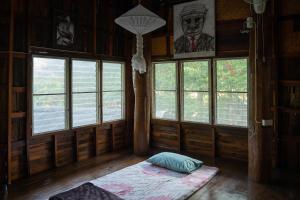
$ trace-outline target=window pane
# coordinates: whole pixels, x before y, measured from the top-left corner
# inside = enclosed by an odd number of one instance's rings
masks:
[[[72,63],[72,80],[73,92],[96,92],[97,76],[97,63],[94,61],[83,61],[73,60]]]
[[[187,121],[192,121],[196,122],[209,123],[209,96],[208,92],[184,92],[184,120]]]
[[[183,67],[184,73],[184,90],[187,91],[187,90],[192,91],[208,91],[209,85],[208,79],[209,75],[208,70],[208,61],[198,61],[196,62],[184,62],[184,69]]]
[[[33,94],[52,94],[65,93],[65,59],[42,58],[38,57],[34,57],[33,60]]]
[[[156,91],[155,94],[155,117],[158,118],[169,119],[176,120],[176,92],[174,91]]]
[[[118,63],[114,63],[104,62],[103,65],[103,91],[111,91],[115,90],[119,91],[122,90],[122,64]]]
[[[103,92],[103,97],[102,95],[103,101],[103,121],[109,121],[123,119],[123,101],[122,103],[123,92]]]
[[[247,68],[247,59],[237,59],[233,60],[219,60],[216,62],[217,66],[217,91],[222,91],[241,92],[247,92],[247,75],[248,77]]]
[[[80,94],[73,94],[73,102],[72,100],[73,106],[73,127],[86,125],[93,124],[97,123],[97,98],[96,93],[82,93]]]
[[[162,63],[158,64],[155,64],[155,89],[158,90],[176,90],[176,63]]]
[[[222,124],[240,126],[247,126],[248,119],[247,112],[247,93],[225,93],[219,92],[217,95],[217,116],[216,118],[217,124]]]
[[[66,128],[65,117],[65,95],[43,95],[39,96],[33,96],[33,133],[38,133],[47,132],[51,131],[64,129]]]

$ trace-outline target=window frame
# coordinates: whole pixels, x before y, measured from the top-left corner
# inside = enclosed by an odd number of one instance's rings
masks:
[[[227,57],[205,58],[184,59],[178,60],[163,60],[161,61],[157,60],[152,62],[151,67],[152,67],[150,76],[151,82],[151,119],[158,120],[174,122],[178,122],[194,124],[207,126],[225,127],[232,128],[240,128],[244,129],[249,127],[249,105],[250,81],[250,72],[249,57],[245,56],[237,56],[235,57]],[[247,91],[244,93],[247,94],[247,126],[242,126],[222,124],[216,124],[217,104],[217,83],[216,62],[219,60],[237,60],[239,59],[247,59]],[[208,61],[208,75],[209,89],[208,93],[209,97],[209,123],[184,120],[184,72],[183,70],[184,66],[184,62],[196,62],[199,61]],[[155,64],[161,64],[164,63],[175,63],[177,69],[176,70],[176,120],[161,118],[157,118],[155,115],[155,103],[156,99],[155,92]]]
[[[100,77],[100,84],[101,88],[100,92],[101,98],[101,104],[100,102],[101,108],[101,123],[109,123],[122,120],[125,120],[126,117],[125,112],[126,114],[125,108],[126,104],[125,85],[125,77],[126,79],[125,72],[125,62],[121,61],[103,60],[101,60],[101,65],[100,72],[101,70]],[[120,119],[116,119],[105,121],[103,119],[103,92],[121,92],[121,117]],[[121,64],[121,84],[122,88],[121,90],[109,91],[104,91],[103,88],[103,63],[108,63]]]
[[[31,92],[30,96],[31,100],[31,110],[30,108],[31,116],[31,134],[32,136],[36,136],[45,135],[50,133],[55,132],[65,131],[70,129],[70,97],[69,95],[70,91],[69,87],[70,79],[70,70],[69,72],[70,66],[70,59],[67,57],[53,56],[34,54],[32,55],[32,59],[31,78],[30,82],[31,84]],[[63,129],[59,129],[51,131],[40,132],[36,133],[34,131],[34,109],[33,102],[34,96],[36,96],[33,91],[34,85],[34,58],[58,59],[66,61],[64,66],[65,68],[64,74],[65,82],[64,94],[65,104],[65,109],[64,107],[65,113],[65,128]],[[56,95],[54,94],[44,94],[45,95]],[[43,96],[43,94],[37,94],[39,95],[37,96]]]
[[[228,57],[226,58],[214,58],[213,61],[213,82],[214,88],[213,86],[214,92],[213,90],[213,95],[214,103],[213,101],[214,107],[214,114],[213,112],[214,118],[214,122],[213,124],[217,126],[242,128],[248,128],[249,124],[249,85],[250,87],[249,81],[250,79],[249,74],[249,57]],[[217,87],[217,61],[224,60],[242,60],[240,59],[245,59],[247,62],[247,92],[231,92],[234,93],[240,93],[247,94],[247,124],[246,126],[238,125],[231,125],[227,124],[217,123],[217,92],[218,94]],[[226,93],[225,91],[224,93]],[[229,93],[228,91],[227,93]]]
[[[181,122],[194,123],[204,125],[208,125],[212,124],[212,118],[213,120],[212,111],[212,76],[211,63],[212,63],[211,59],[206,59],[195,59],[178,61],[180,68],[180,98],[181,100],[180,101],[181,105],[179,105],[181,112],[180,120]],[[184,91],[185,93],[184,86],[184,63],[187,62],[197,62],[201,61],[207,61],[208,63],[208,90],[207,92],[209,96],[209,102],[208,106],[209,106],[208,110],[209,114],[209,119],[207,123],[203,122],[196,121],[184,120]],[[197,92],[205,92],[203,91],[194,91]]]
[[[100,60],[95,59],[77,58],[70,58],[70,63],[71,61],[69,74],[70,78],[70,86],[69,84],[70,91],[70,128],[74,129],[79,128],[91,126],[101,124],[102,109],[100,108],[102,100],[101,91],[102,81],[101,83],[102,76],[100,68],[101,68],[100,64]],[[95,62],[96,64],[96,110],[97,114],[96,115],[96,123],[89,124],[78,126],[74,126],[73,121],[73,94],[79,94],[94,93],[92,92],[73,92],[73,61],[86,61]]]
[[[176,61],[158,61],[156,62],[152,62],[152,70],[151,78],[151,93],[152,97],[151,104],[152,107],[151,112],[151,118],[153,119],[169,121],[179,121],[180,111],[182,110],[178,109],[178,107],[180,104],[180,100],[181,102],[179,91],[180,93],[179,82],[180,82],[179,77],[179,63]],[[175,64],[175,70],[176,74],[175,76],[176,86],[174,91],[175,93],[175,119],[160,118],[156,117],[156,98],[155,91],[156,93],[155,77],[155,73],[156,69],[155,65],[158,64],[163,64],[166,63],[171,63]],[[161,90],[159,91],[163,91],[165,90]],[[165,91],[169,91],[171,90],[167,90]]]
[[[125,77],[126,79],[125,61],[120,59],[111,59],[107,58],[102,60],[102,58],[86,58],[74,55],[68,56],[64,55],[60,56],[56,54],[45,54],[38,52],[32,52],[30,56],[29,66],[28,71],[29,71],[28,80],[28,112],[29,119],[27,121],[28,127],[28,137],[37,137],[50,136],[59,133],[70,133],[75,130],[87,127],[92,127],[99,126],[112,123],[126,120],[126,84]],[[34,122],[33,101],[34,93],[33,95],[34,79],[34,58],[41,58],[56,59],[65,60],[65,75],[64,73],[65,81],[65,109],[65,128],[61,129],[53,130],[45,132],[35,133],[33,132]],[[97,75],[96,82],[98,95],[97,96],[97,108],[98,112],[97,117],[97,123],[84,125],[80,126],[73,126],[73,105],[72,78],[73,60],[84,61],[93,61],[97,63]],[[122,68],[121,75],[122,91],[122,118],[103,122],[103,116],[102,107],[103,103],[102,90],[102,79],[103,75],[102,70],[102,66],[103,62],[110,63],[117,63],[121,64]]]

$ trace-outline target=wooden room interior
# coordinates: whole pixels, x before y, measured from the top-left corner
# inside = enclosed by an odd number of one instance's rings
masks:
[[[192,1],[182,0],[1,0],[0,11],[0,165],[1,199],[45,199],[93,180],[145,161],[151,156],[163,152],[172,152],[184,155],[203,161],[204,165],[219,169],[212,179],[182,199],[196,200],[205,199],[300,199],[300,0],[267,0],[265,11],[258,15],[248,0],[214,0],[214,33],[215,43],[213,56],[176,57],[174,42],[175,7]],[[146,73],[141,73],[132,67],[132,57],[136,52],[136,35],[116,24],[115,20],[139,3],[166,21],[165,25],[143,36],[143,53],[146,63]],[[122,199],[134,199],[121,192],[115,192]],[[152,199],[173,200],[166,195]],[[126,176],[119,176],[119,181],[125,180]],[[59,27],[64,32],[59,36]],[[266,0],[251,0],[261,2]]]

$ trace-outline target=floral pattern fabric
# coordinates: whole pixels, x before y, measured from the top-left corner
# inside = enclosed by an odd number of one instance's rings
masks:
[[[153,165],[145,161],[139,163],[91,181],[95,185],[108,191],[126,200],[183,200],[187,198],[206,184],[215,176],[219,168],[206,166],[204,165],[199,169],[190,174],[183,174]]]

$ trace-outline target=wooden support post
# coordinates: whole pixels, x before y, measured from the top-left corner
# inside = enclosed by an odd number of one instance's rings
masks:
[[[137,71],[135,74],[135,98],[134,127],[134,153],[138,155],[145,155],[148,153],[149,147],[149,130],[147,130],[148,125],[147,124],[149,119],[148,119],[147,115],[148,108],[147,110],[148,105],[147,92],[147,74],[139,74]]]
[[[143,74],[139,74],[138,72],[135,72],[135,76],[134,80],[135,84],[135,99],[134,120],[134,153],[137,155],[147,155],[150,147],[149,141],[150,135],[150,108],[151,86],[150,88],[151,82],[151,72],[152,68],[151,63],[151,37],[148,33],[147,37],[143,37],[144,41],[144,55],[147,65],[147,72]],[[152,1],[146,0],[142,2],[144,6],[150,6]],[[134,45],[137,40],[133,40]]]
[[[273,53],[275,44],[273,43],[274,33],[274,1],[269,1],[266,12],[262,15],[257,15],[256,22],[256,30],[253,30],[250,36],[250,68],[251,86],[252,86],[250,94],[250,111],[249,138],[248,142],[249,146],[249,178],[254,181],[261,182],[267,182],[271,179],[272,161],[272,143],[273,127],[262,127],[262,119],[273,119],[272,110],[271,110],[273,101],[272,94],[271,83],[274,57]]]

